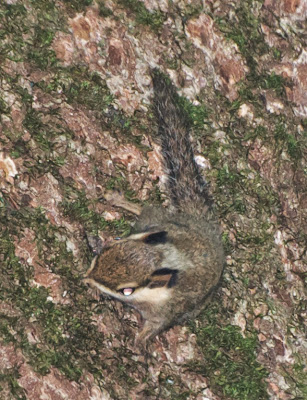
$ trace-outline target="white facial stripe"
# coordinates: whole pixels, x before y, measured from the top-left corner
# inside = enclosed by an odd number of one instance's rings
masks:
[[[87,272],[86,271],[85,277],[89,276],[89,275],[92,271],[93,270],[96,263],[96,262],[98,255],[96,255],[92,261],[90,267]]]
[[[133,240],[138,240],[142,239],[150,234],[147,231],[146,233],[142,232],[142,233],[133,234],[127,237],[129,238],[126,239]]]
[[[130,288],[134,289],[137,288],[138,284],[135,282],[130,281],[132,282],[127,282],[123,284],[117,286],[116,290],[121,290],[126,288]]]
[[[147,287],[139,288],[135,291],[129,295],[125,295],[119,292],[110,290],[108,288],[92,279],[88,278],[83,280],[85,283],[88,283],[99,289],[102,292],[118,299],[122,300],[126,299],[132,302],[145,302],[153,304],[162,304],[166,302],[170,298],[172,290],[166,287],[159,288],[155,288],[151,289]],[[126,288],[127,290],[133,288]]]
[[[92,279],[88,278],[90,279],[84,279],[83,281],[86,283],[88,283],[93,286],[97,288],[102,292],[111,296],[117,298],[121,300],[123,299],[123,295],[120,293],[118,293],[109,289],[108,288]]]
[[[159,288],[155,288],[151,289],[147,287],[146,287],[138,289],[135,293],[134,291],[133,296],[132,294],[134,300],[138,302],[145,302],[157,304],[164,303],[168,300],[171,294],[172,290],[166,287]]]

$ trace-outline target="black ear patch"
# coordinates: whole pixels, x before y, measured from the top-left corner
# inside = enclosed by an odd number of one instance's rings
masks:
[[[154,245],[161,244],[165,244],[167,241],[167,232],[165,231],[162,231],[158,232],[150,233],[143,239],[144,243]]]
[[[151,276],[151,280],[148,286],[150,288],[154,288],[168,286],[166,287],[170,288],[176,285],[177,281],[178,270],[175,270],[167,268],[161,268],[153,273]]]

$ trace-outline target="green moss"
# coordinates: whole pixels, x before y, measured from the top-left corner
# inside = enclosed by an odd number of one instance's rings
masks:
[[[2,29],[0,27],[0,35],[1,39],[0,49],[3,56],[15,61],[27,61],[42,69],[48,69],[56,63],[55,53],[50,47],[56,30],[63,27],[63,17],[58,10],[53,1],[49,0],[30,0],[32,6],[31,13],[21,4],[7,4],[5,3],[0,5],[0,18]]]
[[[204,127],[207,121],[208,117],[208,112],[204,104],[196,105],[192,104],[190,101],[183,97],[181,97],[179,101],[181,104],[181,106],[185,111],[187,115],[194,133],[197,135],[203,133]]]
[[[9,398],[6,397],[6,400],[12,400],[10,399],[19,400],[27,400],[26,393],[26,392],[19,384],[17,379],[20,378],[20,375],[17,367],[13,367],[8,370],[5,370],[5,373],[0,373],[0,397],[4,387],[2,386],[7,386],[10,390],[10,394],[13,396]]]
[[[77,68],[73,67],[66,70],[62,70],[64,79],[61,85],[61,73],[57,78],[57,84],[60,84],[69,103],[76,103],[84,105],[93,110],[100,112],[105,111],[106,107],[110,105],[113,100],[113,98],[106,84],[97,73],[89,73],[87,69],[83,68]],[[69,80],[65,82],[65,75]]]
[[[141,145],[142,135],[135,135],[136,128],[141,132],[148,130],[147,126],[143,126],[138,117],[134,116],[129,117],[121,110],[116,110],[112,104],[114,97],[110,92],[105,81],[96,73],[91,72],[85,67],[72,67],[68,68],[58,68],[51,79],[48,83],[40,82],[36,85],[45,92],[58,97],[58,90],[65,95],[68,103],[74,105],[83,106],[87,109],[93,112],[96,117],[98,122],[103,126],[103,129],[108,130],[115,136],[120,132],[127,139],[135,144],[141,150],[144,146]]]
[[[0,34],[0,50],[1,58],[5,57],[11,59],[18,61],[22,58],[23,50],[25,46],[25,43],[23,38],[23,34],[27,32],[28,28],[25,25],[24,21],[27,15],[27,11],[23,4],[8,4],[3,1],[0,5],[0,19],[1,23]]]
[[[221,152],[220,152],[222,145],[217,141],[212,140],[210,144],[207,144],[204,150],[203,149],[203,154],[208,158],[212,166],[217,168],[217,171],[213,171],[216,177],[217,173],[217,172],[220,167],[221,159]],[[209,177],[209,172],[208,170],[207,176]]]
[[[21,315],[17,318],[4,316],[5,324],[1,324],[0,335],[15,343],[15,347],[21,348],[36,372],[47,374],[52,366],[56,367],[70,379],[78,380],[84,369],[91,371],[97,378],[102,379],[101,371],[97,369],[96,365],[102,365],[98,354],[101,343],[101,335],[91,321],[91,313],[89,305],[92,301],[88,297],[79,295],[84,293],[84,289],[80,284],[80,276],[76,273],[72,254],[66,250],[66,243],[58,239],[59,231],[47,221],[42,210],[24,209],[20,212],[12,212],[9,222],[3,209],[0,216],[0,220],[2,228],[0,233],[0,256],[3,262],[3,271],[0,286],[0,292],[6,302],[11,302]],[[63,284],[70,294],[71,302],[66,305],[56,304],[48,300],[49,292],[43,287],[35,287],[31,284],[32,270],[20,262],[15,255],[15,247],[13,243],[13,237],[26,227],[34,230],[40,258],[54,273],[61,274]],[[28,342],[24,329],[25,325],[30,318],[41,340],[36,345]],[[47,250],[52,248],[52,254]],[[17,219],[19,224],[14,223]],[[15,332],[13,336],[10,332]],[[89,356],[93,350],[93,354]]]
[[[179,67],[179,62],[178,58],[172,58],[167,56],[169,55],[165,54],[163,58],[165,63],[169,69],[172,69],[177,71]]]
[[[162,391],[162,396],[165,392],[165,394],[169,399],[180,400],[186,400],[191,397],[192,392],[188,390],[182,388],[180,380],[180,377],[175,375],[173,376],[169,375],[165,375],[163,372],[159,374],[159,385]]]
[[[14,309],[18,310],[19,314],[17,318],[4,316],[4,324],[0,324],[0,338],[4,337],[8,343],[13,341],[15,348],[21,349],[28,362],[38,374],[47,374],[51,367],[56,367],[69,379],[78,381],[85,370],[94,375],[97,383],[103,385],[111,394],[113,389],[107,387],[104,382],[103,371],[110,367],[104,364],[104,358],[103,337],[92,320],[93,310],[92,305],[96,305],[95,310],[96,314],[104,313],[106,307],[85,294],[85,288],[80,282],[81,277],[77,270],[75,258],[67,248],[65,237],[65,231],[51,224],[46,217],[43,209],[24,208],[19,211],[12,211],[8,217],[4,206],[0,210],[0,258],[3,267],[3,271],[0,283],[0,298],[14,305]],[[68,294],[69,302],[65,304],[56,304],[49,300],[49,291],[43,287],[35,287],[31,282],[33,277],[32,270],[25,263],[21,263],[15,254],[14,238],[20,236],[25,228],[29,228],[35,233],[35,243],[38,250],[40,262],[54,273],[61,276],[61,285]],[[136,384],[131,374],[131,369],[137,369],[137,363],[132,360],[127,363],[123,363],[122,356],[129,357],[129,352],[124,348],[116,348],[119,368],[115,374],[118,384],[128,390]],[[29,319],[39,338],[39,343],[29,343],[24,327],[29,325]],[[83,210],[80,214],[76,207],[74,211],[79,218],[93,218],[83,206]],[[91,257],[89,250],[84,248],[84,263],[89,264]],[[6,373],[4,379],[8,380],[10,376]]]
[[[51,44],[54,37],[54,32],[50,30],[42,28],[39,24],[33,28],[34,32],[31,45],[28,50],[27,55],[28,60],[33,63],[39,68],[43,70],[50,69],[56,62],[56,57],[55,52],[51,49],[49,47]]]
[[[293,372],[292,370],[290,374],[287,374],[289,379],[289,383],[290,381],[293,386],[293,382],[294,383],[299,392],[299,395],[303,397],[296,397],[299,399],[307,398],[307,390],[306,383],[307,379],[306,366],[303,361],[304,360],[297,360],[297,361],[293,366]]]
[[[292,134],[289,134],[288,133],[286,143],[287,141],[287,147],[288,153],[292,159],[294,159],[301,158],[302,154],[301,149],[299,143],[296,139]]]
[[[71,13],[80,12],[84,11],[86,7],[90,6],[93,2],[93,0],[63,0],[65,5],[67,8]]]
[[[33,138],[44,152],[47,153],[47,157],[49,157],[53,149],[53,145],[51,139],[50,141],[49,132],[46,126],[42,123],[41,119],[41,115],[36,111],[31,108],[27,113],[23,122],[24,127],[30,132]]]
[[[128,13],[133,13],[135,16],[135,20],[137,24],[145,25],[149,26],[152,30],[156,31],[160,30],[166,18],[166,16],[160,11],[148,11],[143,2],[136,0],[118,0],[118,3],[122,5],[126,9]]]
[[[204,104],[195,105],[190,102],[187,98],[179,96],[179,94],[175,93],[174,101],[178,104],[179,109],[183,112],[186,119],[188,123],[192,128],[194,133],[197,134],[203,133],[204,127],[206,123],[208,116],[208,112]],[[168,82],[171,82],[169,77],[163,73],[155,69],[155,74],[160,75]]]
[[[279,96],[283,96],[285,95],[285,91],[284,87],[285,83],[283,77],[272,72],[271,74],[264,74],[261,76],[259,76],[259,86],[264,89],[273,89],[275,93]]]
[[[192,330],[196,335],[198,344],[204,356],[204,362],[191,363],[191,368],[202,374],[208,379],[211,389],[214,393],[236,400],[263,400],[268,398],[266,390],[265,378],[268,374],[264,368],[256,360],[257,339],[255,335],[249,334],[244,338],[237,326],[221,324],[219,316],[221,312],[213,306],[205,312],[205,325],[197,326],[193,322],[190,326]]]
[[[58,67],[53,76],[47,83],[43,81],[40,82],[36,85],[45,92],[58,97],[58,91],[60,91],[66,96],[68,104],[76,104],[85,106],[88,110],[93,110],[99,119],[104,120],[108,120],[109,117],[113,117],[113,115],[109,115],[109,108],[113,100],[113,98],[106,84],[97,73],[89,72],[87,68],[83,67],[72,67],[66,68]]]
[[[7,20],[13,20],[21,18],[25,18],[24,17],[27,13],[25,6],[19,3],[13,4],[4,3],[2,4],[3,8],[0,15],[0,16],[5,18]]]
[[[230,170],[228,166],[224,166],[224,167],[218,170],[217,181],[218,185],[221,186],[230,186],[230,187],[237,183],[239,183],[241,181],[241,177],[240,176],[236,171],[232,170]]]
[[[273,56],[276,60],[280,61],[282,57],[282,52],[278,49],[274,47],[272,48]]]
[[[240,52],[245,58],[250,69],[250,74],[252,75],[257,74],[257,64],[256,59],[260,56],[270,51],[269,47],[265,42],[263,34],[259,28],[260,22],[254,8],[258,3],[251,0],[242,0],[236,4],[234,12],[236,20],[229,20],[220,18],[216,19],[220,29],[226,37],[234,41],[238,46]]]
[[[68,145],[68,140],[72,140],[74,136],[73,132],[66,128],[65,124],[61,123],[59,119],[56,115],[52,116],[52,112],[49,114],[51,118],[48,119],[47,122],[43,122],[44,114],[41,113],[33,109],[31,104],[26,104],[27,110],[23,123],[23,125],[31,135],[33,141],[25,142],[21,138],[17,137],[14,141],[13,155],[17,156],[26,153],[32,156],[25,164],[34,174],[37,172],[51,172],[58,178],[58,169],[66,163],[65,150],[64,150]]]
[[[196,1],[195,3],[195,1],[190,4],[186,4],[182,11],[184,22],[185,22],[192,18],[197,18],[203,11],[203,2],[200,0]]]
[[[260,125],[253,129],[248,131],[243,139],[245,141],[258,138],[261,139],[266,139],[268,136],[268,132],[267,128],[261,125]]]
[[[266,70],[261,70],[261,66],[258,61],[265,55],[273,60],[280,56],[280,51],[275,48],[270,48],[266,42],[263,34],[259,27],[263,23],[262,16],[258,11],[260,6],[259,2],[251,0],[242,0],[236,4],[233,19],[223,18],[216,18],[216,21],[226,38],[233,40],[238,46],[241,54],[245,58],[249,71],[244,80],[239,87],[239,98],[234,101],[230,107],[230,111],[236,111],[243,102],[249,102],[256,106],[256,111],[263,114],[263,104],[259,96],[259,89],[273,90],[278,97],[285,97],[285,92],[284,87],[285,83],[283,78],[273,72],[269,74]]]
[[[8,107],[5,101],[0,97],[0,115],[3,114],[9,114],[10,112],[10,107]]]
[[[94,211],[95,205],[96,200],[92,200],[87,199],[84,192],[78,192],[78,197],[72,201],[67,199],[63,201],[61,205],[63,212],[64,216],[67,216],[73,220],[79,222],[85,229],[89,233],[97,235],[99,231],[104,229],[108,227],[115,231],[121,235],[125,235],[129,233],[131,229],[130,224],[123,217],[119,220],[115,220],[107,222],[102,216]]]
[[[285,122],[283,117],[280,117],[277,121],[274,132],[274,137],[276,141],[276,147],[282,149],[286,149],[289,155],[293,161],[298,161],[302,156],[302,150],[300,145],[295,136],[289,132],[290,128],[286,122]]]
[[[103,217],[88,207],[93,208],[91,201],[87,199],[84,192],[80,192],[78,195],[78,198],[72,201],[64,200],[61,205],[63,212],[64,216],[68,216],[72,220],[77,221],[83,225],[86,231],[97,234],[99,230],[106,229],[107,223]]]
[[[226,187],[228,192],[227,194],[231,202],[230,207],[234,210],[241,214],[246,214],[246,209],[245,200],[242,195],[242,190],[241,186],[242,184],[242,175],[236,171],[233,170],[229,170],[228,166],[224,166],[218,170],[217,175],[217,182],[219,190],[224,191]]]
[[[99,1],[98,3],[99,11],[99,15],[102,17],[108,17],[113,15],[113,11],[106,6],[104,1]]]
[[[90,263],[91,253],[83,241],[78,261],[68,249],[67,231],[62,227],[52,225],[42,209],[23,208],[17,211],[9,208],[10,200],[3,195],[0,199],[0,260],[2,271],[0,286],[0,299],[7,301],[17,309],[20,317],[1,316],[0,333],[2,340],[20,349],[38,373],[47,374],[51,367],[56,367],[70,379],[78,380],[85,371],[93,374],[99,384],[104,385],[103,373],[110,370],[109,365],[104,365],[103,341],[92,320],[93,306],[96,314],[103,314],[107,306],[87,296],[80,281],[82,274],[81,269]],[[179,99],[189,118],[196,135],[208,145],[204,151],[208,156],[214,168],[207,173],[217,181],[216,198],[222,209],[221,216],[230,219],[229,226],[233,225],[236,241],[231,241],[226,233],[222,236],[228,254],[235,250],[236,261],[241,258],[256,269],[260,263],[268,263],[272,238],[265,223],[269,216],[278,214],[278,198],[256,171],[254,179],[247,179],[248,171],[239,171],[235,164],[239,158],[247,162],[245,141],[258,139],[278,152],[285,150],[294,161],[302,156],[303,136],[295,132],[291,119],[287,120],[263,112],[263,104],[259,94],[271,89],[279,96],[284,96],[284,82],[278,75],[262,73],[256,59],[265,54],[280,59],[280,49],[267,49],[260,29],[261,18],[253,15],[255,2],[242,1],[235,5],[234,15],[239,17],[235,24],[226,18],[219,22],[227,37],[237,43],[251,70],[239,91],[239,99],[231,104],[221,97],[219,101],[227,143],[223,145],[212,137],[204,137],[203,132],[209,130],[206,121],[212,117],[204,105],[196,106],[185,99]],[[31,68],[49,69],[48,80],[34,84],[45,92],[91,111],[112,134],[117,131],[132,140],[131,127],[141,127],[138,116],[130,118],[112,107],[113,98],[104,80],[85,68],[63,68],[56,62],[51,46],[54,35],[63,22],[56,2],[48,0],[29,0],[30,9],[19,4],[11,5],[0,3],[0,41],[1,61],[5,58],[32,63]],[[61,206],[65,218],[79,224],[79,229],[92,233],[107,229],[125,234],[131,229],[126,219],[107,223],[95,210],[98,199],[89,200],[85,193],[77,190],[71,181],[65,181],[58,175],[58,167],[65,163],[65,157],[57,151],[68,144],[59,141],[59,136],[65,136],[68,143],[74,137],[54,108],[40,113],[33,109],[31,93],[17,84],[19,80],[0,72],[11,87],[12,92],[19,95],[26,113],[24,128],[30,132],[32,141],[24,142],[19,132],[4,132],[0,142],[12,145],[11,155],[15,157],[26,155],[23,166],[26,174],[35,178],[37,174],[49,171],[58,179],[60,191],[64,192],[64,200]],[[195,372],[199,371],[208,379],[210,388],[222,398],[233,399],[267,399],[264,379],[267,373],[256,361],[257,340],[252,333],[243,338],[237,327],[221,323],[226,314],[213,306],[212,312],[207,312],[208,325],[192,325],[205,360],[189,367]],[[48,299],[50,292],[42,287],[32,287],[33,271],[16,257],[14,242],[23,235],[26,228],[33,229],[40,262],[58,275],[70,301],[67,305],[55,304]],[[132,377],[138,367],[125,347],[113,349],[119,371],[110,373],[118,385],[129,389],[137,383]],[[120,3],[136,23],[149,26],[155,31],[161,29],[166,17],[163,13],[147,11],[142,1],[122,1]],[[161,397],[176,399],[185,399],[195,395],[182,388],[179,377],[171,375],[166,365],[167,373],[160,372]],[[235,115],[242,102],[251,102],[256,108],[255,114],[262,117],[261,126],[253,127],[237,119]],[[247,215],[251,202],[258,215],[256,230],[247,231],[236,224],[237,214]],[[26,398],[17,383],[18,371],[12,370],[0,376],[4,385],[8,385],[16,398]],[[135,199],[135,192],[120,178],[113,178],[107,184],[108,188],[121,188],[129,200]],[[92,1],[65,1],[68,12],[82,12]],[[304,394],[304,373],[301,362],[294,365],[294,378]],[[30,344],[23,330],[32,323],[40,339],[38,344]],[[144,397],[157,396],[150,377],[139,372],[148,386],[144,391]],[[183,20],[199,15],[201,1],[199,7],[187,6],[183,11]],[[99,11],[102,17],[112,16],[112,12],[101,0]],[[245,289],[253,278],[244,274],[238,278]],[[0,100],[0,110],[6,114],[10,111],[5,102]],[[276,278],[284,281],[283,271],[276,270]],[[166,59],[167,66],[175,68],[176,61]],[[238,244],[248,250],[244,256],[238,251]],[[156,201],[161,202],[161,195],[156,188]],[[140,137],[133,136],[133,141],[139,145]]]
[[[266,228],[259,224],[258,229],[258,234],[248,233],[249,232],[238,231],[236,237],[238,243],[242,245],[249,246],[251,251],[252,246],[259,246],[270,245],[268,244],[272,242],[272,234],[268,233],[267,234]],[[254,253],[252,253],[251,261],[252,260],[254,260]]]
[[[126,179],[121,176],[116,176],[118,177],[109,178],[105,185],[106,190],[117,190],[124,194],[125,198],[131,202],[136,202],[136,203],[140,202],[136,199],[136,193],[129,185]]]

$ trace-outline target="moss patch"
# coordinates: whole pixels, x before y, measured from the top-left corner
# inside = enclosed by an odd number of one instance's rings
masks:
[[[135,21],[137,24],[146,25],[150,27],[154,31],[159,31],[163,24],[166,17],[162,12],[158,11],[148,11],[143,2],[136,0],[119,0],[118,3],[122,5],[127,10],[128,14],[133,13],[135,17]]]
[[[108,227],[118,234],[126,236],[131,230],[131,226],[128,221],[124,218],[107,222],[101,215],[94,211],[95,204],[99,200],[91,200],[87,199],[85,193],[83,192],[74,191],[74,195],[68,197],[62,202],[61,206],[64,216],[68,217],[73,221],[78,221],[84,228],[87,233],[95,234],[97,235],[99,231],[106,229]]]
[[[208,378],[212,390],[223,398],[239,400],[260,400],[268,399],[268,395],[266,391],[266,385],[264,379],[268,374],[264,367],[259,364],[256,360],[257,339],[255,335],[250,333],[244,338],[237,326],[222,324],[220,319],[221,311],[212,305],[205,314],[205,326],[198,326],[193,323],[189,324],[194,334],[196,334],[197,342],[200,347],[204,357],[203,363],[192,363],[191,367]]]
[[[65,5],[70,13],[71,14],[73,14],[77,12],[81,12],[85,10],[86,7],[90,6],[93,2],[93,0],[63,0]]]
[[[58,239],[58,232],[48,221],[41,210],[24,209],[22,213],[16,212],[11,216],[18,218],[19,224],[17,228],[12,221],[8,223],[2,210],[0,218],[2,224],[0,246],[0,255],[3,268],[3,273],[1,283],[1,294],[0,298],[12,303],[21,314],[18,320],[4,315],[1,336],[7,340],[15,342],[15,347],[20,347],[34,369],[41,374],[47,374],[52,366],[56,367],[70,379],[77,380],[81,377],[83,369],[90,370],[98,379],[102,379],[102,372],[95,366],[101,363],[97,350],[101,345],[101,335],[91,321],[90,303],[94,301],[84,295],[84,287],[80,286],[80,276],[76,271],[72,254],[66,249],[66,243]],[[15,255],[15,249],[12,238],[24,227],[31,227],[35,233],[41,261],[47,264],[53,273],[60,274],[72,300],[68,305],[55,304],[48,299],[49,292],[43,287],[35,287],[31,284],[32,270],[20,261]],[[30,320],[34,324],[40,339],[37,344],[29,343],[25,333],[25,328]],[[53,249],[52,255],[48,251],[49,247]],[[2,221],[6,221],[5,228]],[[89,358],[92,349],[94,352]],[[13,336],[8,332],[14,332]]]

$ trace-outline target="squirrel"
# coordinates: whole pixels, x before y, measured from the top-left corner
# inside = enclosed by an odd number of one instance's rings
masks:
[[[137,338],[137,342],[144,344],[161,332],[190,318],[195,318],[210,298],[221,277],[224,263],[224,255],[219,226],[213,207],[213,202],[208,189],[208,185],[202,177],[194,158],[192,144],[190,140],[189,119],[178,103],[178,96],[175,88],[168,78],[156,69],[151,72],[154,91],[154,108],[157,121],[165,171],[167,175],[167,192],[170,199],[170,207],[146,207],[140,212],[134,211],[139,214],[132,235],[119,240],[115,240],[105,247],[102,252],[94,258],[85,276],[84,281],[102,292],[131,306],[141,314],[144,324]],[[125,209],[124,201],[113,201]]]

